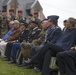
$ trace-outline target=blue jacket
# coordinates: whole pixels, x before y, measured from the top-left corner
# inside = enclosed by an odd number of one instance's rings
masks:
[[[56,42],[61,35],[62,33],[61,28],[57,26],[55,26],[51,28],[51,27],[48,28],[45,34],[45,39],[42,44],[46,44],[47,42],[56,43]]]
[[[15,28],[11,28],[8,32],[9,33],[6,33],[2,39],[5,40],[10,36],[14,29]]]
[[[64,50],[68,50],[75,44],[76,40],[76,28],[70,28],[72,29],[68,29],[64,32],[63,33],[60,38],[59,38],[55,44],[59,46]]]

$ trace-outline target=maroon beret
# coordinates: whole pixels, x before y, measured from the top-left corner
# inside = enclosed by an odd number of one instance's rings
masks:
[[[9,12],[14,12],[14,9],[9,9]]]
[[[18,13],[22,13],[22,10],[18,10]]]

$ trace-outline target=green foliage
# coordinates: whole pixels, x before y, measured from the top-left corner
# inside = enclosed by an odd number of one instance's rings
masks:
[[[0,60],[0,75],[40,75],[40,73],[36,73],[32,71],[34,70],[30,69],[26,69],[22,67],[19,67],[14,64],[7,64],[7,62]]]

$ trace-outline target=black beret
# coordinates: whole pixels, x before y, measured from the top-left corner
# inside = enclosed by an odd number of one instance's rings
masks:
[[[8,12],[6,10],[2,10],[2,12]]]
[[[30,16],[34,16],[31,14],[27,15]]]

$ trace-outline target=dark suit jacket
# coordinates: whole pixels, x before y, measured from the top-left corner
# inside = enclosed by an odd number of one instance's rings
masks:
[[[30,43],[35,39],[37,39],[39,34],[40,34],[41,30],[41,28],[40,30],[37,26],[36,28],[31,31],[30,31],[28,39],[28,43],[29,41]]]
[[[28,39],[29,30],[26,29],[22,31],[19,38],[18,42],[20,42],[20,43],[25,40],[26,42]]]

